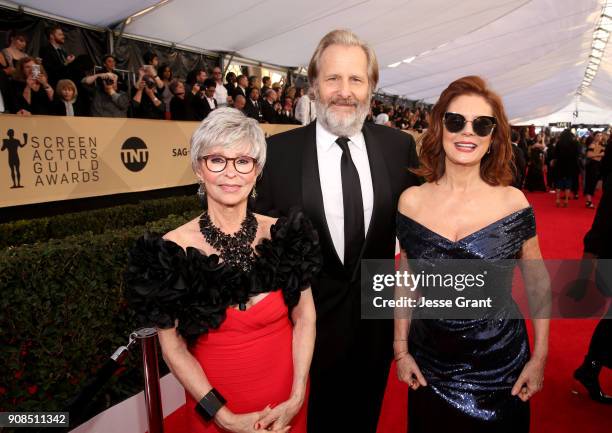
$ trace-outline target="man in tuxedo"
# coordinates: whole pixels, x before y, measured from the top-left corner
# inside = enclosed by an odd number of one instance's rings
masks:
[[[237,84],[235,88],[234,89],[233,97],[236,98],[236,95],[241,95],[247,98],[247,91],[248,81],[247,77],[243,75],[239,75],[237,78]]]
[[[262,111],[261,110],[261,106],[259,100],[260,93],[258,88],[252,88],[246,100],[246,105],[244,111],[247,116],[253,118],[259,122],[263,121]]]
[[[75,57],[73,54],[68,54],[63,47],[65,43],[65,36],[62,28],[58,25],[54,25],[48,29],[47,33],[48,39],[48,45],[42,48],[40,54],[43,61],[43,65],[47,71],[49,84],[54,88],[59,80],[70,77],[69,65],[74,61]]]
[[[364,123],[370,104],[371,96],[378,82],[378,66],[374,51],[349,30],[335,30],[323,37],[311,59],[308,71],[308,78],[314,89],[317,119],[306,126],[273,136],[268,139],[267,162],[257,189],[258,197],[256,207],[260,212],[285,214],[292,206],[302,207],[318,231],[323,255],[323,269],[312,287],[317,313],[317,336],[312,364],[308,416],[308,428],[311,433],[346,432],[375,433],[392,357],[393,324],[392,320],[361,320],[360,265],[362,259],[393,259],[395,254],[395,224],[397,204],[401,191],[419,182],[407,169],[418,165],[415,143],[411,136],[396,129]]]
[[[214,110],[218,107],[218,103],[215,97],[215,93],[217,84],[214,79],[209,78],[204,81],[204,95],[201,100],[201,109],[202,119],[206,118],[210,112]]]
[[[268,89],[263,98],[261,102],[261,110],[263,119],[266,123],[275,124],[279,123],[278,115],[274,108],[277,97],[276,91],[272,89]]]

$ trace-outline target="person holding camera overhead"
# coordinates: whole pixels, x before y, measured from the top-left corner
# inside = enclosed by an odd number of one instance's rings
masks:
[[[117,75],[109,72],[105,72],[86,76],[82,81],[83,87],[92,94],[92,100],[90,108],[91,115],[95,117],[116,117],[114,118],[126,117],[129,106],[129,98],[126,93],[118,89],[118,79]]]
[[[10,94],[12,95],[11,105],[11,110],[20,115],[41,114],[49,114],[54,95],[54,91],[48,81],[48,77],[45,70],[38,60],[31,57],[25,57],[17,62],[14,78],[11,82]]]
[[[161,94],[158,87],[157,80],[161,81],[157,75],[155,69],[150,65],[145,65],[139,69],[139,75],[135,87],[135,91],[132,98],[133,112],[133,117],[147,119],[163,119],[165,111],[164,103],[161,99]]]

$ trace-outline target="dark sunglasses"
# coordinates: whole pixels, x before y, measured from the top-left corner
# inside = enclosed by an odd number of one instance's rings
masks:
[[[466,123],[471,121],[473,131],[479,136],[484,137],[490,135],[497,122],[495,117],[489,116],[479,116],[470,121],[467,121],[463,115],[457,113],[447,112],[444,115],[444,124],[447,130],[452,133],[456,133],[462,131],[464,128]]]

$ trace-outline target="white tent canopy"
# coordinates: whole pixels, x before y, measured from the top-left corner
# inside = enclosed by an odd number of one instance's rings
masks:
[[[123,30],[127,34],[199,49],[229,52],[267,63],[291,67],[306,66],[319,39],[332,28],[349,28],[371,44],[377,52],[381,73],[379,90],[431,103],[436,101],[441,91],[453,80],[465,75],[481,75],[502,95],[509,117],[516,122],[547,116],[575,103],[575,96],[584,76],[597,23],[607,0],[461,0],[311,0],[307,2],[284,0],[236,0],[228,2],[203,2],[199,0],[111,0],[103,1],[81,0],[76,8],[72,0],[25,0],[17,4],[91,25],[104,27],[114,25],[135,13],[156,5],[151,10],[133,17]],[[580,100],[601,110],[612,110],[612,64],[610,50],[606,50],[597,75]]]
[[[557,112],[550,115],[525,121],[521,124],[528,125],[547,125],[551,123],[564,122],[569,122],[573,124],[596,125],[601,125],[610,124],[612,117],[612,111],[608,110],[602,110],[598,107],[592,105],[588,103],[578,103],[573,102]]]

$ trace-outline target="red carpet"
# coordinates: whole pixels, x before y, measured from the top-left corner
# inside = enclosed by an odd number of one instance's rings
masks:
[[[581,363],[597,320],[556,320],[551,322],[551,333],[549,343],[549,354],[545,376],[544,389],[532,400],[532,414],[531,431],[535,433],[575,433],[610,433],[612,424],[612,407],[596,403],[590,400],[581,387],[579,396],[571,393],[573,387],[572,372]],[[583,199],[570,202],[570,207],[566,209],[554,207],[554,194],[544,193],[528,193],[528,198],[535,210],[540,246],[544,257],[549,259],[578,258],[582,256],[582,238],[591,225],[595,212],[585,208]],[[405,433],[407,429],[407,387],[398,381],[393,364],[391,370],[378,429],[378,433]],[[178,433],[183,431],[181,423],[181,408],[165,419],[167,433]],[[603,389],[612,395],[612,371],[604,370],[601,377]]]

